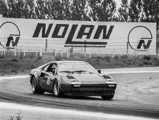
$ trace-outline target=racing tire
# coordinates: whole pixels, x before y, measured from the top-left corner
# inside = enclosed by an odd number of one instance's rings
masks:
[[[64,95],[62,91],[60,89],[59,84],[57,80],[56,79],[53,85],[53,94],[57,97],[62,97]]]
[[[109,95],[105,96],[101,96],[103,100],[109,100],[113,99],[114,95]]]
[[[40,88],[39,88],[37,84],[36,79],[37,78],[33,77],[31,79],[31,85],[32,93],[35,94],[44,94],[44,91]]]

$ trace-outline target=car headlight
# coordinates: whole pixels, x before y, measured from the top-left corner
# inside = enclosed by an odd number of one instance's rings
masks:
[[[81,87],[81,85],[72,85],[75,87]]]
[[[74,85],[77,84],[81,84],[81,82],[77,82],[73,81],[70,83]]]
[[[71,84],[75,87],[81,87],[81,82],[71,82]]]
[[[115,83],[115,80],[111,77],[107,75],[103,75],[103,76],[106,81],[106,83]]]
[[[113,79],[108,79],[107,78],[106,83],[115,83],[115,80]]]
[[[68,81],[71,81],[71,84],[75,87],[81,87],[81,82],[80,82],[75,78],[72,76],[68,76],[66,77],[70,80]]]
[[[72,76],[63,76],[62,79],[65,83],[76,85],[77,84],[81,84],[81,82],[77,82],[79,81]]]

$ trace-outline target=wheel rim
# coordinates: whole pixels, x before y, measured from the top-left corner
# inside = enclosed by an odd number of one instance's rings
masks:
[[[56,81],[54,84],[54,95],[57,96],[58,96],[59,91],[58,90],[58,85]]]

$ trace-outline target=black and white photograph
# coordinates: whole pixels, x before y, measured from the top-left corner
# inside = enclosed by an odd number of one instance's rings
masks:
[[[159,120],[159,0],[0,0],[0,120],[91,120]]]

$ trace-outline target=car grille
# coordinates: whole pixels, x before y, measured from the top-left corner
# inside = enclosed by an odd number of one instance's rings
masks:
[[[104,91],[115,90],[116,86],[112,87],[108,87],[108,85],[106,86],[82,86],[78,88],[74,87],[73,86],[72,91],[95,91],[93,92],[98,91]]]
[[[97,96],[110,95],[114,95],[115,91],[116,90],[106,90],[92,89],[94,90],[88,89],[79,89],[81,90],[77,89],[79,90],[75,89],[77,90],[70,91],[71,94],[75,96]]]
[[[81,87],[81,91],[97,91],[106,90],[108,88],[106,87]]]

